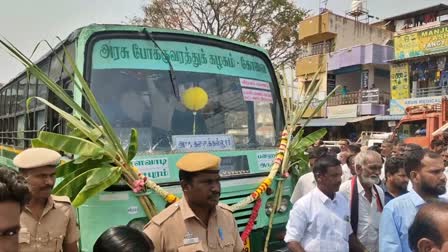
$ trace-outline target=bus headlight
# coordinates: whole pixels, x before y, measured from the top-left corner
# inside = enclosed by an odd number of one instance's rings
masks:
[[[288,198],[284,197],[285,198],[282,198],[278,211],[278,212],[283,213],[287,211],[289,205],[289,201]]]
[[[265,210],[266,214],[267,215],[269,216],[273,211],[273,207],[274,203],[271,199],[271,201],[267,201],[265,206]]]

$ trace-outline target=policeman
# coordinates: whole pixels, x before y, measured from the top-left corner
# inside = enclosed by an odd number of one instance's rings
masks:
[[[31,148],[22,152],[15,157],[13,161],[14,165],[18,168],[20,173],[26,178],[31,194],[31,200],[25,207],[20,219],[21,228],[19,234],[19,251],[24,252],[52,252],[56,251],[73,252],[78,252],[79,231],[77,227],[74,210],[71,205],[69,198],[64,196],[55,196],[51,194],[55,181],[56,166],[59,164],[61,156],[58,152],[43,148]]]
[[[219,172],[220,158],[216,156],[206,153],[190,153],[181,158],[176,164],[179,169],[179,174],[180,182],[184,197],[178,202],[173,204],[151,219],[151,222],[145,227],[144,231],[154,243],[156,252],[163,251],[169,252],[202,251],[208,252],[221,251],[230,251],[241,252],[243,249],[243,244],[240,238],[235,220],[229,207],[219,202],[221,186]]]

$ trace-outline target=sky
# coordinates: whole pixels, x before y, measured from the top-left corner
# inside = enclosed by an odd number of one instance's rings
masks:
[[[30,55],[39,41],[46,40],[55,45],[59,36],[62,40],[76,29],[80,27],[94,23],[125,23],[131,17],[142,15],[141,6],[151,0],[13,0],[1,0],[0,15],[0,35],[12,42],[18,48],[23,51],[26,55]],[[448,4],[448,0],[367,0],[367,5],[371,15],[384,18],[440,3]],[[0,83],[5,83],[18,74],[24,68],[2,49],[0,49]],[[345,11],[350,8],[351,0],[328,0],[327,8],[338,14],[344,15]],[[314,14],[318,13],[320,0],[294,0],[299,6],[309,10]],[[41,46],[32,59],[36,59],[49,49]]]

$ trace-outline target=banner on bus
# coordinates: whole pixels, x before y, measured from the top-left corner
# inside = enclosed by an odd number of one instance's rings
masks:
[[[240,77],[262,81],[273,82],[268,68],[262,58],[252,55],[213,46],[183,42],[165,41],[159,41],[160,49],[151,40],[135,39],[106,39],[96,42],[93,48],[93,56],[92,60],[94,69],[135,69],[170,70],[170,63],[175,71],[182,71],[220,74]]]

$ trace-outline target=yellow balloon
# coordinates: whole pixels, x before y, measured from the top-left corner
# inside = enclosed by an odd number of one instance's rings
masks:
[[[200,110],[205,107],[205,106],[208,102],[208,95],[204,89],[200,87],[193,87],[188,89],[183,93],[182,98],[182,102],[186,108],[187,108],[192,111],[196,111]]]

